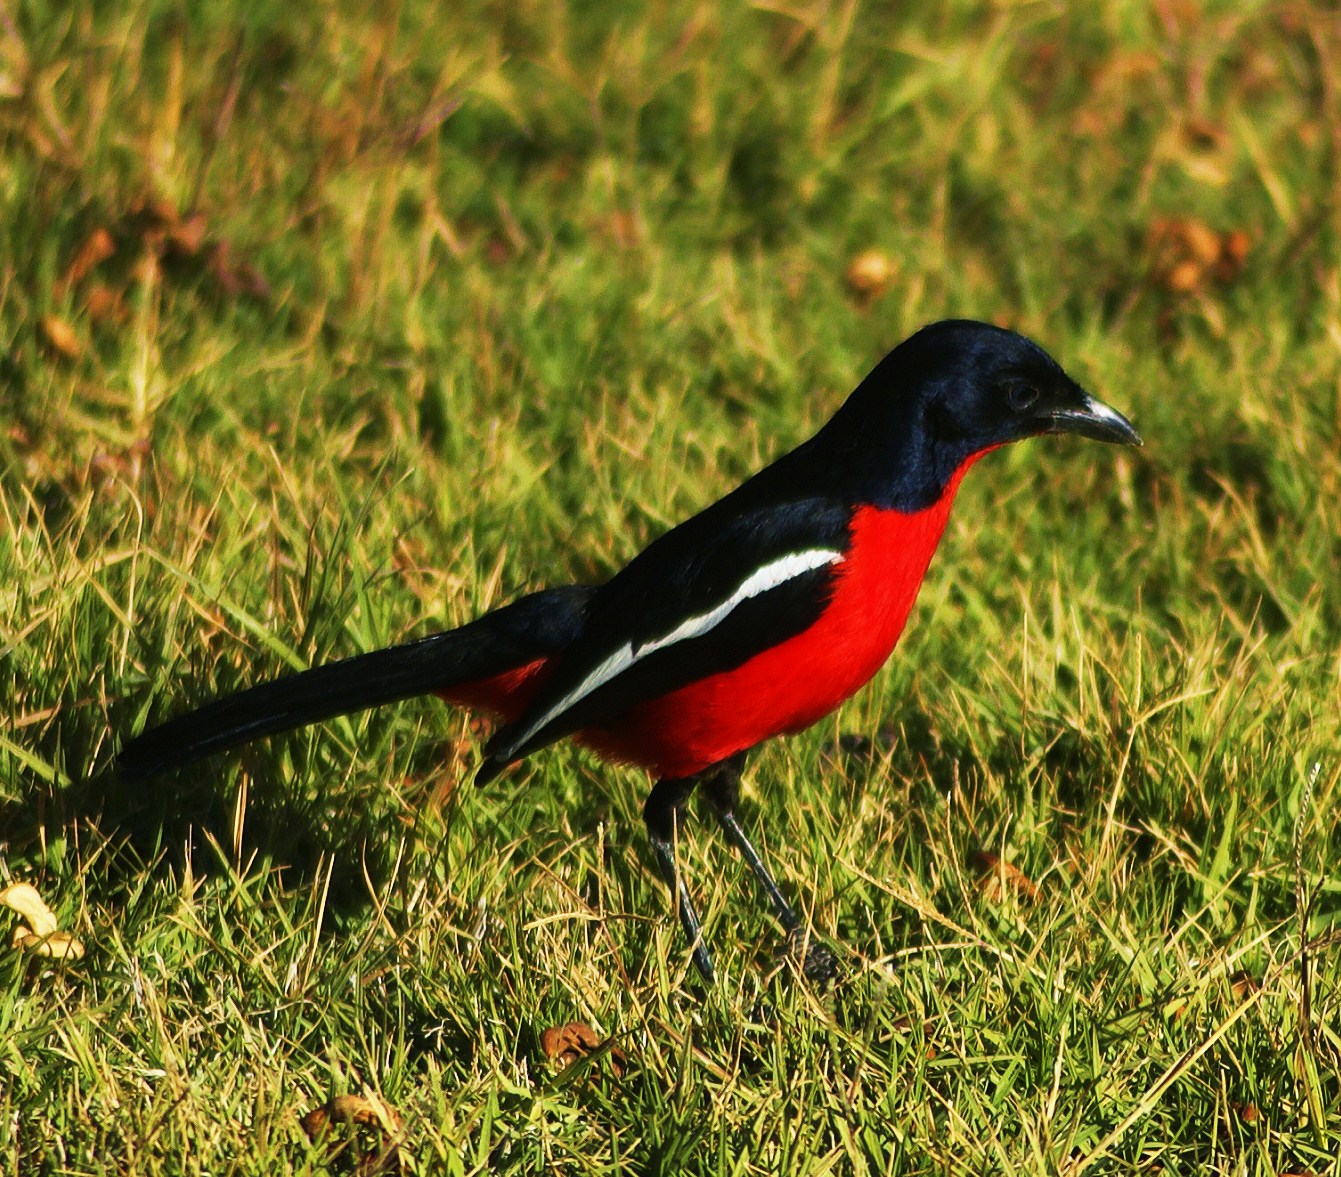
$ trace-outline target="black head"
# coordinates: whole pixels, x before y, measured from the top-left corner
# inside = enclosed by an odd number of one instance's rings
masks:
[[[1053,433],[1071,433],[1106,442],[1140,445],[1142,440],[1125,417],[1088,395],[1042,348],[1025,337],[988,324],[959,320],[935,323],[914,334],[885,360],[897,362],[898,376],[916,389],[925,428],[940,438],[969,446],[966,454],[1027,437]]]
[[[1124,416],[1089,395],[1037,344],[1013,332],[975,321],[949,320],[926,326],[901,344],[878,365],[844,405],[825,432],[851,452],[859,450],[881,464],[882,470],[866,467],[863,482],[875,476],[885,487],[881,499],[913,506],[936,499],[953,474],[971,456],[1006,443],[1042,434],[1071,433],[1106,442],[1141,445],[1141,438]]]

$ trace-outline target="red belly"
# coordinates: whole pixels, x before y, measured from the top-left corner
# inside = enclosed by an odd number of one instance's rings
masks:
[[[947,520],[957,477],[939,502],[916,515],[863,507],[853,517],[851,546],[839,567],[832,600],[817,622],[807,630],[738,666],[637,706],[606,727],[582,731],[574,738],[609,758],[640,764],[659,777],[683,778],[776,735],[800,731],[827,714],[869,681],[890,655],[898,641]]]

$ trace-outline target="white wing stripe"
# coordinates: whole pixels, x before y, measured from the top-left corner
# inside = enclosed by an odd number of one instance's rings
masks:
[[[665,636],[643,644],[632,653],[635,660],[657,650],[705,633],[715,627],[742,602],[769,590],[801,574],[841,560],[842,552],[826,549],[815,549],[788,555],[758,569],[742,583],[727,601],[706,613],[686,620]]]
[[[743,581],[726,601],[706,613],[687,619],[664,636],[641,644],[635,649],[632,643],[627,643],[599,663],[567,694],[550,708],[513,741],[513,747],[520,747],[561,713],[653,652],[704,634],[716,627],[740,604],[809,571],[840,562],[843,556],[841,551],[830,549],[812,549],[787,555],[762,566]]]

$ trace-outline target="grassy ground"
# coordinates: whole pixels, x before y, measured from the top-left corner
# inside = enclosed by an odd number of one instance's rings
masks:
[[[1341,29],[1332,6],[1210,3],[827,5],[464,3],[334,7],[35,0],[0,13],[0,881],[32,882],[89,950],[78,962],[0,952],[0,1174],[313,1173],[344,1163],[302,1135],[297,1117],[337,1094],[373,1095],[401,1113],[401,1163],[409,1173],[1334,1173],[1341,1144],[1337,856],[1341,794],[1341,98]],[[467,721],[430,703],[409,704],[221,759],[134,793],[98,775],[118,743],[148,720],[261,677],[457,622],[525,587],[605,575],[652,536],[809,432],[883,352],[921,322],[961,313],[1020,326],[1143,429],[1144,452],[1044,441],[992,456],[969,478],[906,641],[886,673],[834,718],[753,758],[747,820],[819,931],[852,951],[847,977],[823,994],[773,971],[780,937],[748,899],[741,866],[705,825],[683,851],[725,979],[701,995],[646,859],[639,817],[646,781],[561,747],[483,791],[456,790],[473,765]],[[563,1072],[545,1060],[542,1032],[576,1020],[615,1046]],[[872,249],[888,272],[856,292],[847,266]]]

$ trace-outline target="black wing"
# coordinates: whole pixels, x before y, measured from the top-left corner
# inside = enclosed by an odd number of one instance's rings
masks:
[[[733,668],[810,627],[829,602],[835,576],[849,546],[850,511],[842,502],[814,498],[737,510],[729,497],[656,540],[591,598],[583,637],[571,647],[520,718],[500,729],[489,742],[478,778],[485,781],[540,747],[580,729],[604,724],[638,703],[666,694],[701,678]]]

